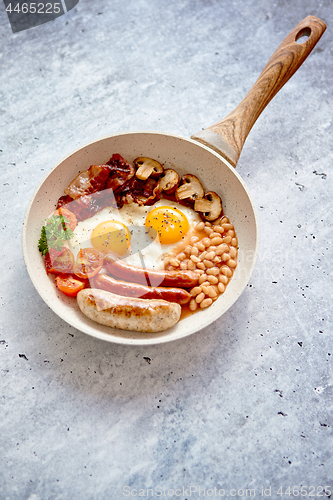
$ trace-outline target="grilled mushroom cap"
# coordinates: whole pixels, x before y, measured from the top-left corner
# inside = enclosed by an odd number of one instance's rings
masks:
[[[217,219],[221,215],[222,211],[222,205],[221,198],[214,192],[211,191],[206,193],[204,197],[196,200],[194,206],[194,210],[201,213],[202,217],[207,221],[213,221]]]
[[[184,201],[192,205],[193,205],[196,200],[204,196],[204,190],[199,179],[195,176],[191,174],[187,174],[181,178],[180,186],[176,189],[175,196],[178,201]]]
[[[160,191],[164,191],[167,194],[172,194],[177,188],[179,184],[180,180],[178,173],[175,170],[171,169],[166,169],[162,175],[161,176],[159,182],[159,187]]]
[[[139,157],[134,160],[135,165],[138,169],[136,172],[136,177],[141,180],[146,180],[150,177],[156,179],[160,177],[164,170],[163,166],[157,161],[150,158],[144,157]]]

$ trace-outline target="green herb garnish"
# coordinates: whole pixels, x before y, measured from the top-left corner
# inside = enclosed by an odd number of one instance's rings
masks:
[[[49,251],[52,248],[57,251],[61,251],[63,247],[64,242],[68,240],[73,237],[74,233],[70,228],[68,219],[62,215],[57,216],[53,215],[48,219],[46,219],[46,225],[42,227],[41,236],[39,240],[38,248],[41,253],[45,256]]]

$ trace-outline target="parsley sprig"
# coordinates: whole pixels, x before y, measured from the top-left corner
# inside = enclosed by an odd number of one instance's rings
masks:
[[[55,249],[57,251],[61,251],[63,247],[64,242],[68,240],[73,237],[74,233],[70,228],[68,219],[62,215],[52,215],[50,218],[46,219],[46,225],[42,227],[41,235],[38,246],[39,250],[44,256],[48,253],[51,248]]]

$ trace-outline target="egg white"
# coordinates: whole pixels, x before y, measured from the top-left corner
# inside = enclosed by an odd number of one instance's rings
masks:
[[[97,225],[109,220],[114,220],[123,223],[131,233],[131,226],[144,226],[146,218],[150,211],[158,207],[167,206],[171,208],[176,208],[184,214],[189,222],[190,230],[201,220],[198,214],[192,209],[166,199],[162,199],[151,206],[140,206],[134,202],[126,205],[119,209],[110,207],[105,208],[86,220],[78,222],[77,226],[74,231],[74,236],[64,244],[72,251],[75,259],[80,249],[92,247],[91,239],[91,234],[93,230]],[[123,259],[129,264],[139,267],[144,267],[148,269],[164,269],[163,259],[166,254],[170,254],[177,243],[162,245],[159,241],[158,237],[139,252],[132,253],[132,247],[138,248],[138,242],[135,242],[135,233],[131,238],[129,256]],[[184,236],[178,240],[181,241]],[[70,211],[70,204],[68,207]]]

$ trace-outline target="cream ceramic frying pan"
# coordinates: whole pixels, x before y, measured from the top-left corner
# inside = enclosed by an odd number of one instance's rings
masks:
[[[325,24],[316,17],[308,16],[295,27],[274,53],[251,90],[233,112],[220,122],[194,135],[189,139],[166,133],[150,132],[129,132],[108,136],[87,144],[71,153],[54,166],[37,188],[26,211],[23,230],[23,251],[27,270],[36,289],[48,306],[65,321],[79,330],[92,336],[115,343],[138,345],[156,344],[182,338],[206,327],[220,318],[234,303],[244,290],[254,269],[258,253],[259,238],[256,212],[245,184],[235,170],[237,162],[247,135],[260,114],[273,97],[296,71],[310,53],[326,29]],[[235,226],[239,243],[238,267],[224,294],[210,307],[182,320],[172,328],[162,333],[148,334],[118,330],[97,324],[82,315],[74,300],[58,292],[52,280],[46,275],[43,260],[37,248],[41,229],[46,217],[53,211],[58,198],[63,195],[65,189],[78,172],[87,169],[91,164],[104,164],[113,153],[120,153],[129,163],[139,156],[151,157],[162,163],[165,168],[174,168],[181,175],[191,173],[198,176],[206,191],[214,190],[221,196],[225,212]]]

